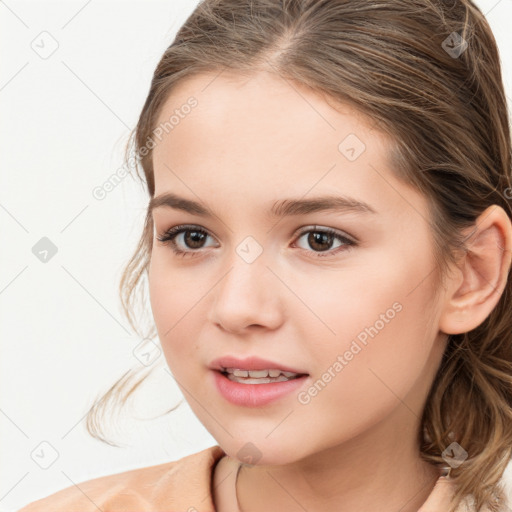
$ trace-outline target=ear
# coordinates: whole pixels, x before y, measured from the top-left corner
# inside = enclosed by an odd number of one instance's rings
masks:
[[[466,231],[468,239],[466,245],[467,251],[458,262],[457,268],[450,279],[445,298],[445,303],[440,318],[439,330],[447,334],[458,334],[470,331],[480,325],[492,311],[498,302],[505,288],[511,263],[512,245],[512,224],[505,211],[499,205],[492,205],[487,208],[477,219],[474,225]]]

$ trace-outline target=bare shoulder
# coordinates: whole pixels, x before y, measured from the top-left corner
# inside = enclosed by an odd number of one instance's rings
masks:
[[[185,492],[186,500],[201,496],[208,495],[211,471],[211,467],[224,453],[217,445],[204,450],[171,462],[131,470],[92,479],[75,484],[26,505],[16,512],[99,512],[124,512],[135,509],[139,512],[158,510],[182,501]]]

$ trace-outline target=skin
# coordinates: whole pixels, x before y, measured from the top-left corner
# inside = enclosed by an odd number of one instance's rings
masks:
[[[249,442],[258,448],[260,457],[253,466],[242,466],[237,487],[239,502],[243,511],[417,511],[432,491],[440,470],[420,460],[417,437],[422,410],[446,345],[447,334],[469,331],[481,323],[494,308],[503,290],[510,264],[511,224],[505,212],[495,205],[482,214],[473,233],[473,251],[463,258],[443,287],[437,286],[427,200],[422,195],[393,176],[388,159],[390,141],[369,120],[347,105],[333,106],[311,90],[264,71],[247,78],[226,73],[200,75],[183,82],[171,94],[159,115],[160,124],[193,95],[199,103],[154,147],[155,196],[170,191],[208,206],[216,213],[211,219],[163,206],[153,210],[156,237],[177,224],[193,224],[209,233],[202,245],[188,246],[183,234],[174,239],[181,249],[196,253],[182,259],[155,238],[149,269],[150,301],[159,337],[170,369],[194,412],[227,454],[216,469],[214,496],[218,511],[233,510],[228,503],[234,491],[231,478],[224,479],[238,462],[237,452]],[[259,409],[235,406],[217,392],[208,366],[213,359],[228,354],[243,357],[255,355],[305,370],[310,375],[302,390],[310,388],[363,331],[396,303],[402,308],[308,404],[300,403],[295,392]],[[265,215],[275,200],[308,197],[325,194],[347,195],[370,204],[378,213],[320,212],[274,219]],[[330,255],[308,242],[308,231],[331,228],[358,241],[350,248],[335,238],[324,244]],[[367,146],[357,160],[349,161],[337,147],[352,132]],[[260,256],[248,264],[235,249],[249,235],[264,249]]]

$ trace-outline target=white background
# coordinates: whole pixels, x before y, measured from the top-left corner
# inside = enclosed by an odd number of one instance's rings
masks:
[[[126,447],[113,448],[88,436],[82,420],[92,402],[128,369],[139,364],[132,351],[140,342],[121,313],[118,286],[122,268],[138,242],[148,198],[141,187],[129,175],[101,201],[91,194],[122,166],[123,151],[129,131],[135,124],[147,94],[153,70],[175,33],[195,7],[196,0],[23,2],[10,0],[0,3],[0,105],[0,152],[2,159],[0,190],[1,256],[0,289],[1,366],[0,439],[3,461],[0,467],[0,512],[15,510],[25,504],[81,481],[138,467],[164,463],[217,444],[184,402],[176,411],[152,422],[138,420],[129,415],[130,409],[140,417],[155,416],[177,404],[183,397],[160,356],[156,372],[136,393],[135,403],[120,419],[119,430],[111,433]],[[487,16],[500,48],[507,95],[512,98],[512,0],[481,0],[476,2]],[[45,264],[32,254],[32,247],[45,236],[57,247],[57,253]],[[57,51],[44,60],[33,49],[44,36],[46,49],[58,43]],[[42,441],[50,444],[59,456],[48,469],[42,469],[34,460],[39,453],[41,463],[54,452]]]

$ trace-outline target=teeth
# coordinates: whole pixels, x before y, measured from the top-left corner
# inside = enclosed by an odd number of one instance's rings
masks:
[[[287,377],[299,376],[298,375],[298,374],[292,372],[288,372],[284,371],[281,373]]]
[[[282,382],[291,380],[283,375],[276,378],[251,378],[247,377],[245,378],[237,377],[232,373],[228,373],[227,378],[232,381],[245,384],[263,384],[277,382]]]
[[[250,378],[264,378],[269,376],[269,374],[268,370],[249,370],[248,373]]]
[[[282,375],[288,378],[295,377],[299,374],[292,372],[282,371],[277,369],[261,370],[245,370],[233,368],[226,368],[223,370],[236,377],[250,378],[259,379],[263,379],[269,377],[276,378]]]

